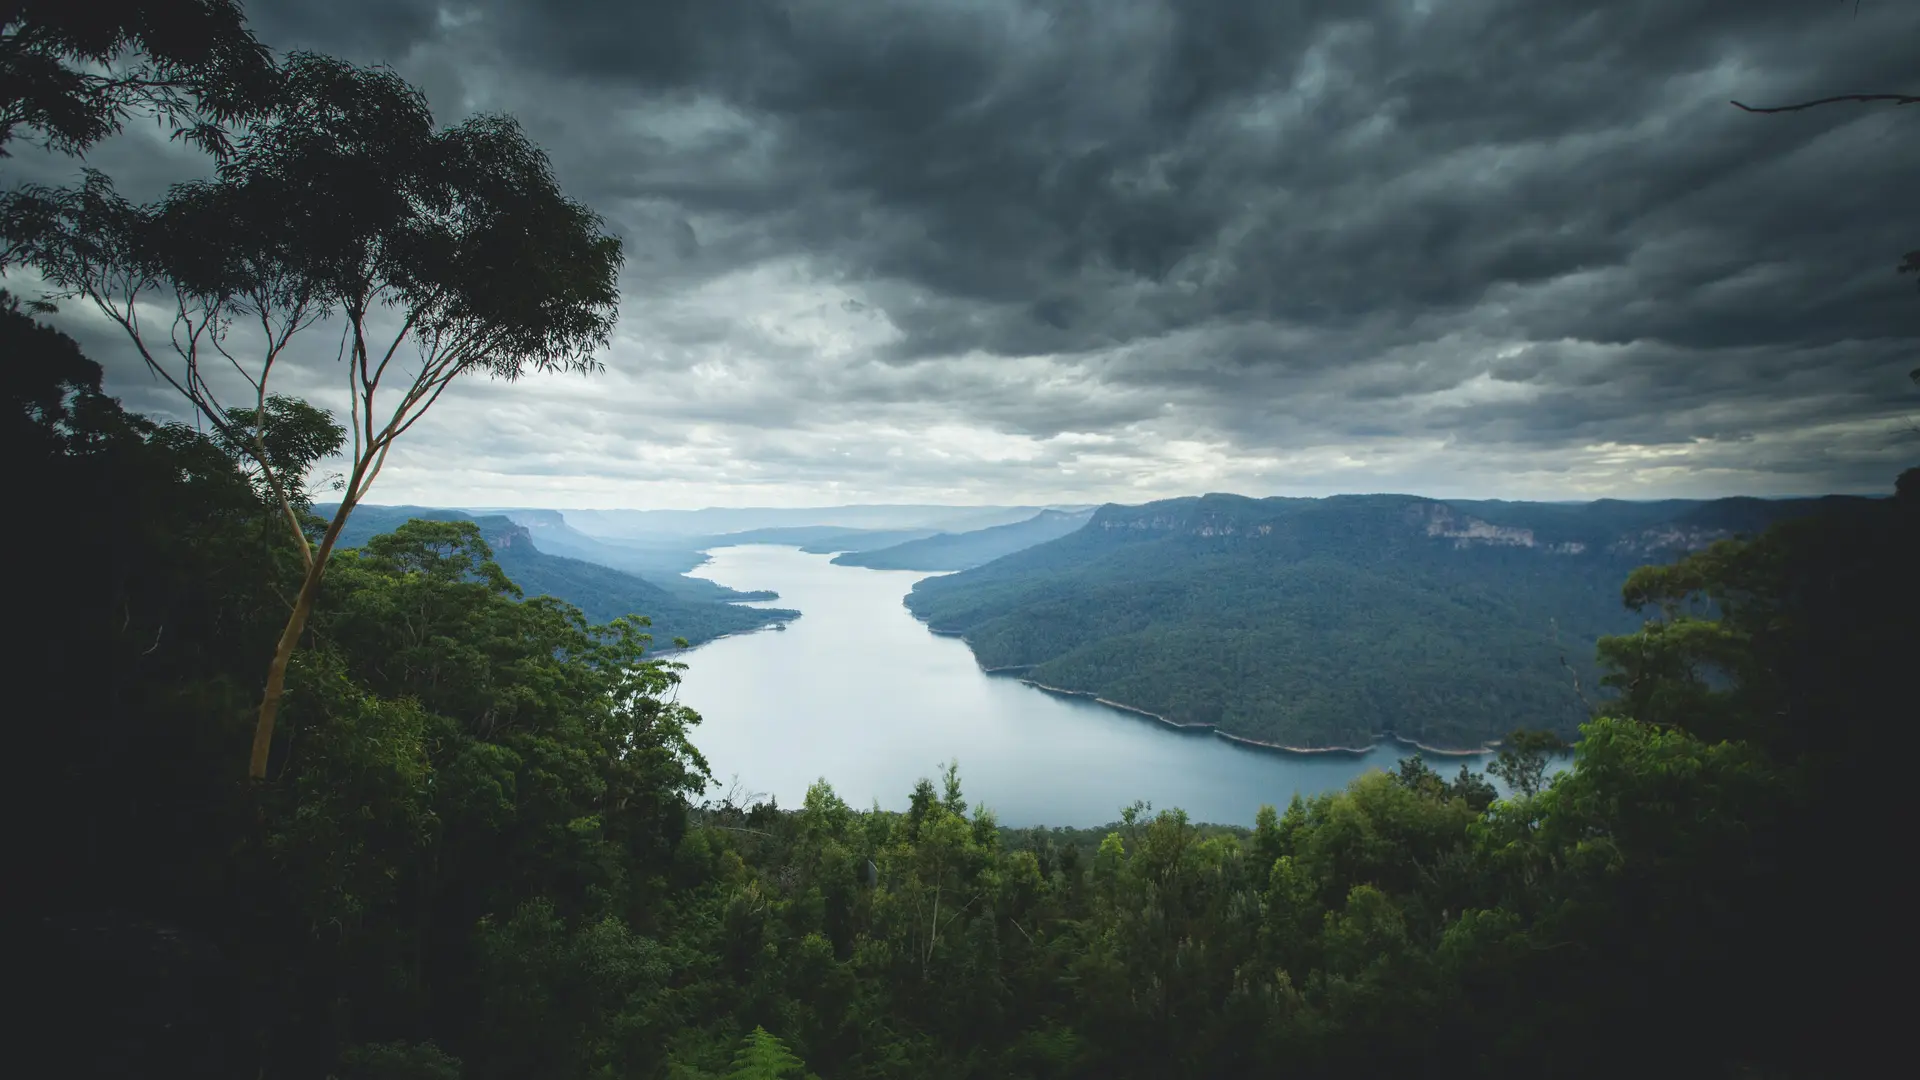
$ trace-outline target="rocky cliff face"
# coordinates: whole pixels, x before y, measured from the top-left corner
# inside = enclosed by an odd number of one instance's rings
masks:
[[[1499,526],[1459,513],[1445,503],[1431,503],[1412,508],[1408,516],[1417,524],[1422,525],[1426,536],[1453,540],[1455,549],[1463,549],[1477,544],[1531,548],[1539,547],[1533,530],[1509,526]]]
[[[1589,544],[1581,541],[1542,542],[1532,528],[1496,525],[1458,511],[1446,503],[1430,503],[1415,509],[1411,516],[1424,527],[1425,536],[1452,540],[1455,550],[1478,545],[1535,549],[1554,555],[1581,555],[1588,550]]]
[[[1614,554],[1642,556],[1671,552],[1688,552],[1704,548],[1719,540],[1730,538],[1736,534],[1730,529],[1672,524],[1639,530],[1622,537],[1608,546],[1608,551]]]
[[[494,515],[475,519],[482,532],[483,539],[496,553],[517,548],[535,550],[531,534],[527,527],[502,516]]]
[[[561,511],[540,509],[507,511],[503,516],[531,530],[558,529],[569,527]]]

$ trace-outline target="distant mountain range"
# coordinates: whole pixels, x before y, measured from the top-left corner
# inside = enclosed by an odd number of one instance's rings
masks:
[[[1476,748],[1517,727],[1547,727],[1569,734],[1586,713],[1574,679],[1594,697],[1593,642],[1637,625],[1619,598],[1628,571],[1840,500],[1605,501],[1579,504],[1433,500],[1402,495],[1293,499],[1211,495],[1130,506],[1103,506],[1082,529],[962,572],[920,581],[906,604],[936,632],[962,635],[984,667],[1244,739],[1300,748],[1363,747],[1389,732],[1441,748]]]
[[[934,529],[866,529],[837,526],[789,526],[748,530],[701,538],[702,547],[760,544],[795,546],[808,553],[834,553],[869,550],[887,547],[938,534]]]
[[[694,511],[562,511],[532,508],[489,510],[362,505],[350,518],[340,544],[352,548],[413,518],[478,521],[503,570],[530,595],[551,595],[574,604],[597,622],[628,614],[646,614],[662,647],[679,636],[696,645],[719,636],[783,622],[799,614],[787,609],[741,607],[737,601],[778,599],[771,591],[741,591],[686,574],[706,561],[705,549],[749,543],[791,544],[816,553],[860,552],[930,538],[955,541],[987,535],[1013,520],[998,546],[1008,551],[1050,537],[1044,530],[1018,542],[1019,530],[1062,517],[1056,510],[1027,507],[857,506],[804,509],[718,509]],[[704,530],[767,520],[805,521],[718,532]],[[587,518],[606,532],[597,535],[575,526],[575,518]],[[901,527],[871,528],[847,523],[919,522]],[[1092,512],[1079,509],[1080,521]]]
[[[563,512],[551,510],[511,510],[498,513],[527,529],[542,551],[585,561],[638,575],[674,594],[695,600],[716,601],[762,600],[776,598],[770,591],[742,592],[702,578],[686,577],[687,573],[706,561],[702,549],[708,545],[696,539],[673,535],[650,535],[614,540],[597,539],[574,528]]]
[[[903,504],[796,508],[710,508],[695,510],[608,510],[570,509],[562,511],[574,529],[605,540],[649,536],[715,537],[764,529],[827,526],[857,530],[894,530],[965,531],[1025,520],[1043,509],[1081,509],[1085,507],[907,505]]]
[[[748,607],[726,601],[730,598],[769,597],[773,594],[741,594],[704,581],[672,574],[659,579],[645,578],[606,563],[551,553],[541,545],[568,546],[632,565],[649,565],[650,554],[635,557],[615,544],[587,548],[565,530],[564,520],[533,528],[498,514],[474,514],[461,510],[415,507],[361,506],[356,508],[340,540],[343,547],[357,547],[373,536],[389,532],[411,519],[476,521],[502,569],[528,596],[549,595],[576,605],[594,623],[628,615],[644,615],[652,620],[651,632],[659,649],[670,648],[675,638],[685,638],[692,646],[729,634],[749,631],[795,619],[800,613],[787,609]]]
[[[870,568],[927,571],[953,571],[967,569],[1072,533],[1084,526],[1094,513],[1092,508],[1076,511],[1044,510],[1027,520],[959,533],[943,532],[886,546],[846,551],[832,560],[835,564]]]

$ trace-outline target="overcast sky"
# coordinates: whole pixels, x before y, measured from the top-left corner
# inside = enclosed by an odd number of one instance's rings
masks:
[[[1739,113],[1729,98],[1765,105],[1846,92],[1920,92],[1920,3],[1875,0],[1545,0],[917,0],[486,0],[252,0],[248,7],[262,41],[392,65],[425,89],[441,120],[505,110],[548,150],[568,191],[597,208],[627,243],[622,320],[601,376],[458,385],[396,451],[372,498],[383,503],[628,507],[906,502],[1128,502],[1215,490],[1260,495],[1380,491],[1525,499],[1886,491],[1899,468],[1920,461],[1920,394],[1906,376],[1920,361],[1920,292],[1893,268],[1920,240],[1920,107],[1838,105],[1779,117]],[[96,152],[93,161],[135,188],[180,167],[181,155],[142,130]],[[135,408],[165,404],[123,349],[72,310],[65,317]],[[323,398],[336,379],[330,346],[287,384]]]

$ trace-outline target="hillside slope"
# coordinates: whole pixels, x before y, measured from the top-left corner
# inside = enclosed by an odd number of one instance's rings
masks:
[[[1618,597],[1628,571],[1818,506],[1817,500],[1559,504],[1445,502],[1405,496],[1263,499],[1210,495],[1129,507],[1106,505],[1081,530],[973,569],[919,582],[906,604],[935,631],[963,635],[985,668],[1011,670],[1045,686],[1098,695],[1180,723],[1209,725],[1241,738],[1301,748],[1360,747],[1389,732],[1442,748],[1475,748],[1517,727],[1548,727],[1569,734],[1586,713],[1574,678],[1594,697],[1593,642],[1637,625]]]
[[[673,594],[690,600],[709,601],[772,600],[778,596],[770,591],[741,592],[706,579],[686,576],[687,572],[706,562],[702,543],[686,537],[667,535],[604,540],[576,530],[560,510],[520,510],[499,511],[501,515],[528,529],[541,552],[585,561],[638,576]]]
[[[542,552],[529,529],[501,515],[474,515],[458,510],[411,507],[364,506],[356,508],[340,541],[343,547],[356,546],[413,518],[476,521],[502,569],[529,596],[550,595],[579,607],[590,620],[598,623],[631,614],[648,616],[656,646],[666,650],[679,637],[694,646],[727,634],[749,631],[798,617],[798,612],[785,609],[747,607],[729,602],[697,599],[674,593],[644,578],[600,564]]]
[[[1025,521],[959,533],[943,533],[872,550],[849,551],[834,558],[834,564],[883,569],[898,569],[924,571],[953,571],[971,568],[1074,532],[1084,526],[1093,514],[1092,510],[1073,512],[1046,510]]]

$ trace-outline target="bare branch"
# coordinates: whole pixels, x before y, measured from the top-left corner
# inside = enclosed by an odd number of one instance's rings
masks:
[[[1833,96],[1790,105],[1770,107],[1752,107],[1737,101],[1729,102],[1736,107],[1749,113],[1764,114],[1773,114],[1800,111],[1830,104],[1846,102],[1889,102],[1898,105],[1920,104],[1920,95],[1894,94],[1848,94]]]
[[[402,326],[385,351],[382,359],[374,370],[372,377],[372,385],[377,387],[401,344],[405,341],[417,322],[420,314],[416,311],[410,311]]]

